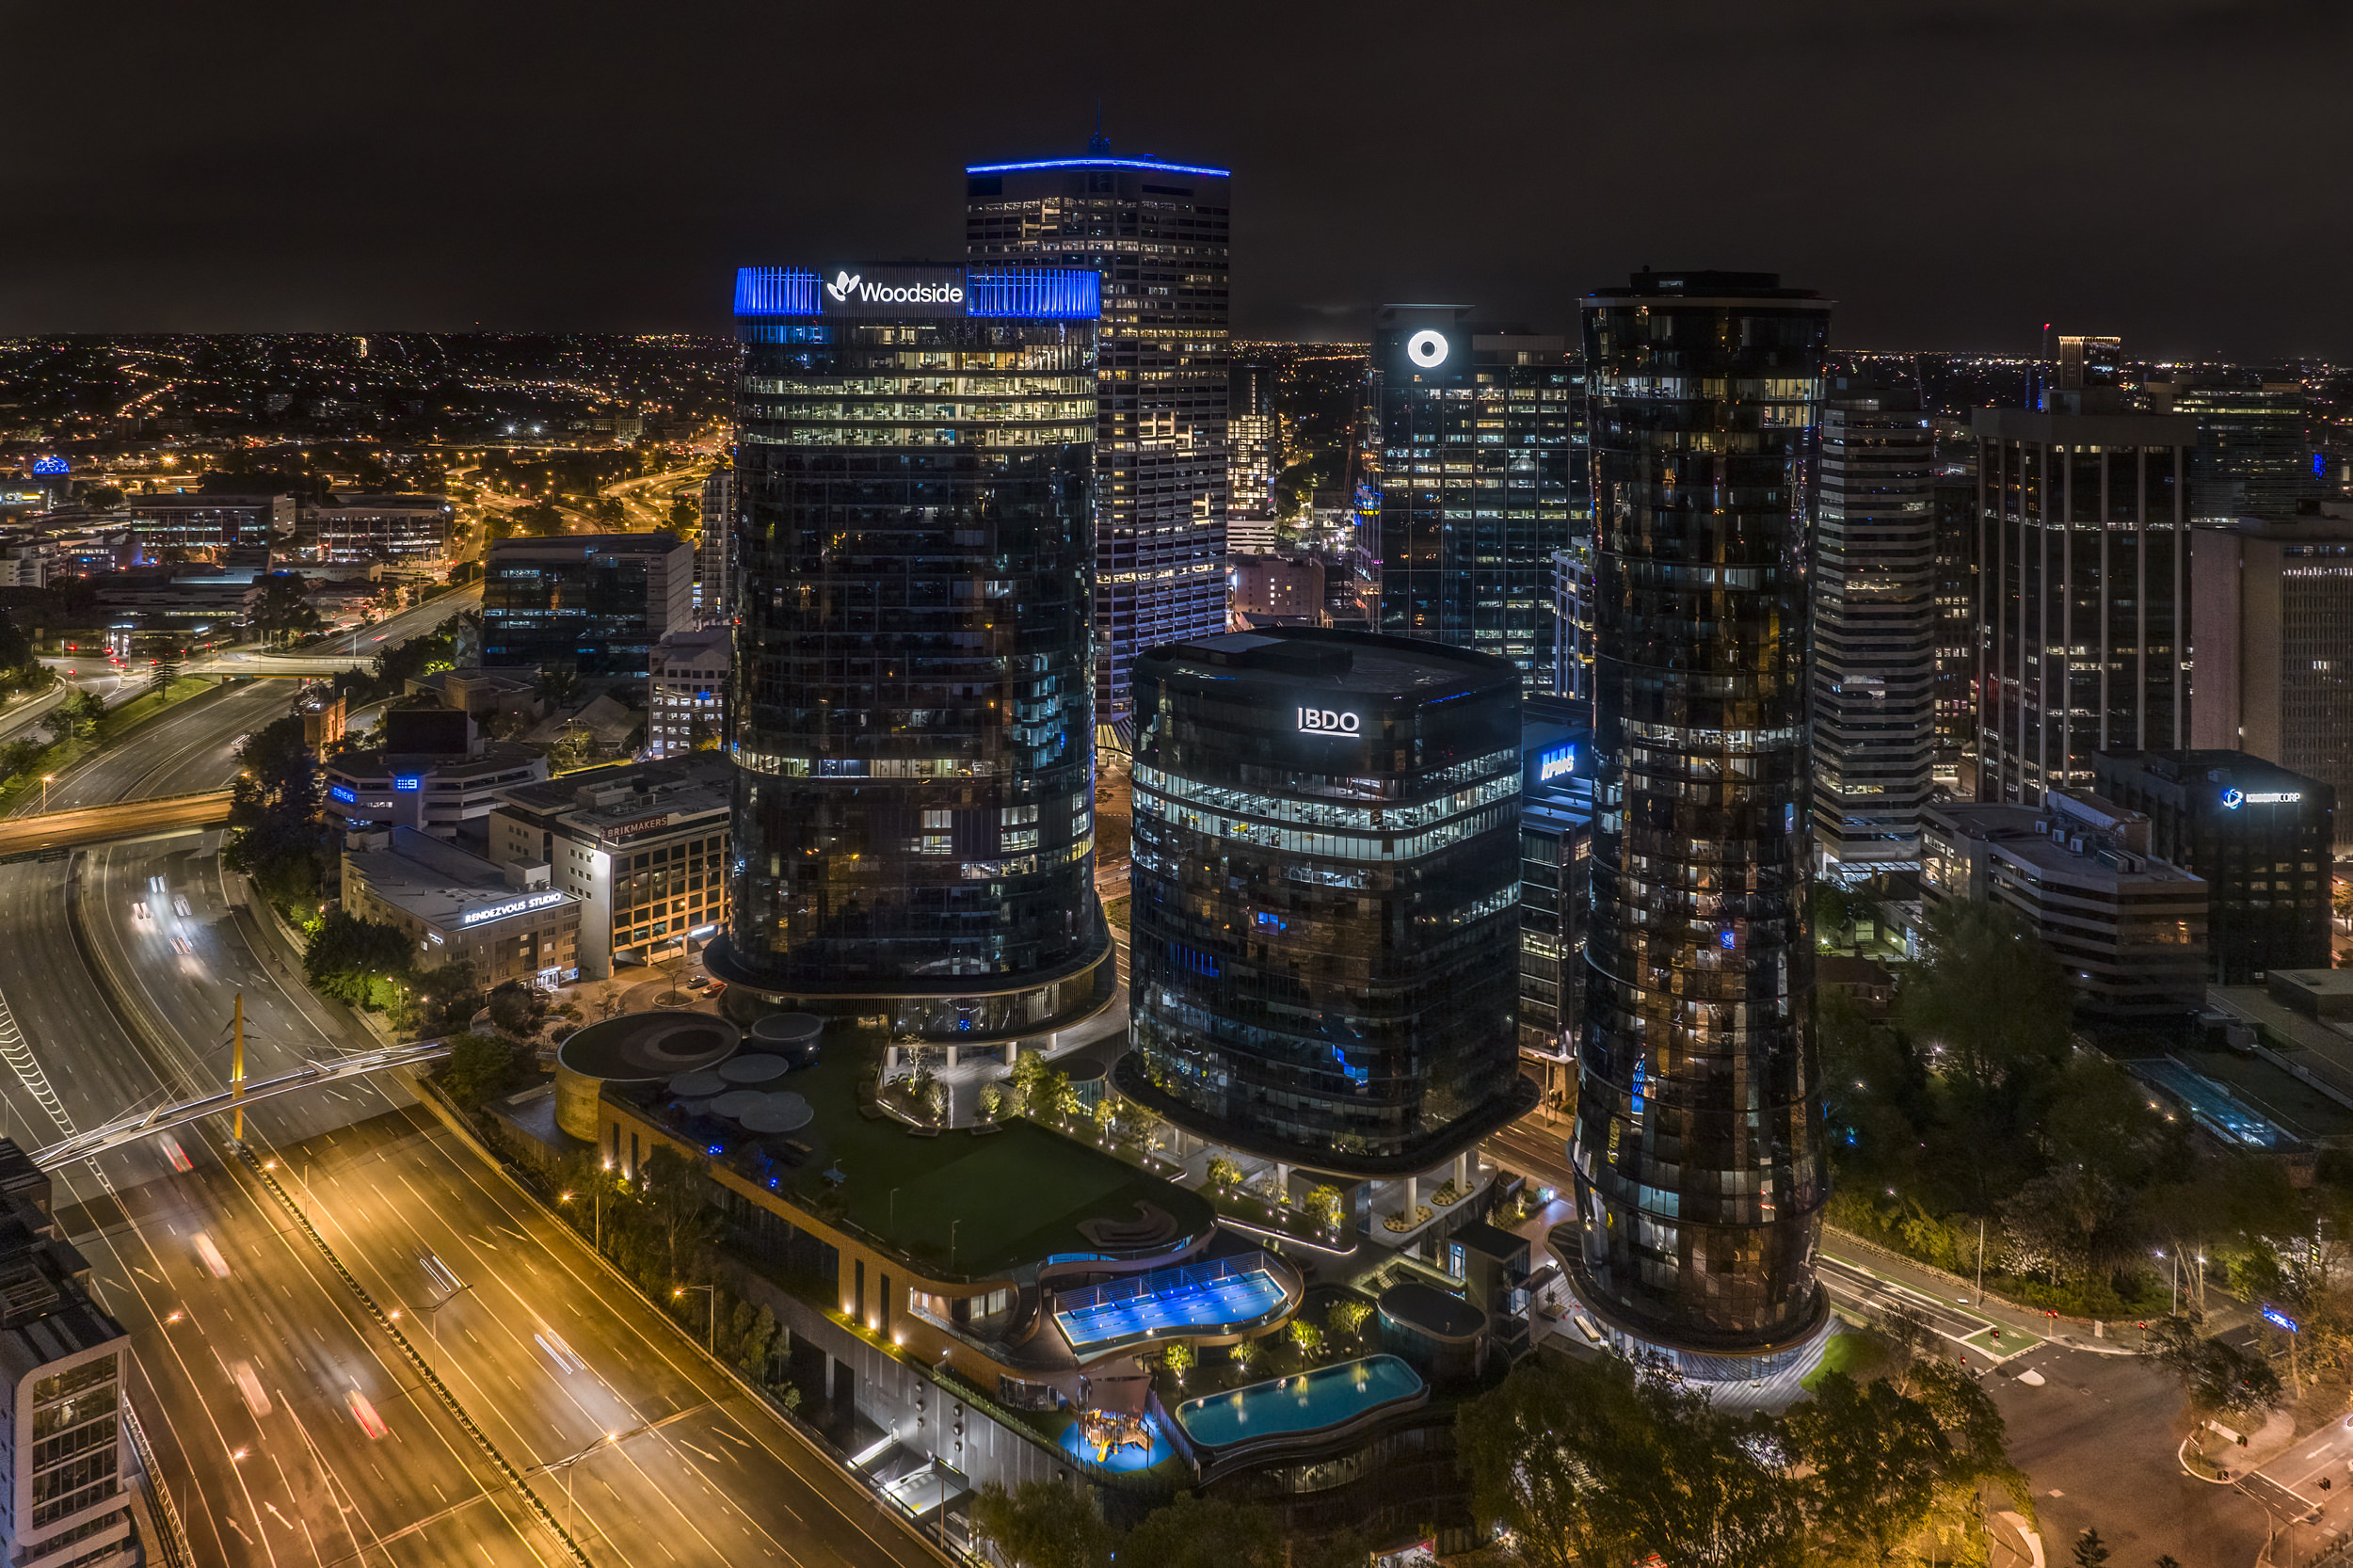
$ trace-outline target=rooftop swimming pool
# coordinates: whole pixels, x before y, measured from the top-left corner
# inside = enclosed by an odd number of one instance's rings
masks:
[[[1224,1332],[1257,1322],[1280,1308],[1286,1301],[1286,1288],[1267,1267],[1260,1254],[1244,1258],[1217,1260],[1155,1272],[1063,1296],[1054,1320],[1074,1352],[1082,1353],[1124,1341],[1161,1336],[1179,1337],[1187,1332]]]
[[[1422,1391],[1423,1381],[1406,1363],[1392,1355],[1376,1355],[1183,1402],[1173,1415],[1190,1440],[1209,1449],[1268,1437],[1309,1433],[1344,1423],[1383,1405],[1409,1399]]]

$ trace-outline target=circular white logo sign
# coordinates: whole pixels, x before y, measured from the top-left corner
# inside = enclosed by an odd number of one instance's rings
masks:
[[[1409,339],[1406,346],[1409,357],[1416,365],[1426,369],[1436,368],[1446,360],[1449,351],[1448,342],[1441,333],[1433,329],[1424,329],[1415,334]]]

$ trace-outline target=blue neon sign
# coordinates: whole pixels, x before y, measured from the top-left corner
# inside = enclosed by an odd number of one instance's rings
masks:
[[[1540,784],[1575,773],[1577,760],[1577,746],[1572,744],[1560,746],[1539,755],[1537,761],[1537,777]]]
[[[357,799],[356,792],[345,785],[331,785],[328,792],[331,797],[337,801],[348,804],[356,803]]]
[[[393,780],[394,791],[410,792],[420,791],[422,787],[422,776],[396,776]]]
[[[2261,1309],[2262,1317],[2274,1326],[2292,1334],[2300,1333],[2298,1322],[2269,1304],[2265,1304]]]
[[[2325,480],[2327,476],[2327,454],[2323,452],[2315,452],[2313,456],[2313,472],[2315,479]],[[35,472],[42,472],[37,463]]]
[[[1091,269],[1006,266],[968,268],[966,290],[966,314],[978,318],[1074,319],[1096,320],[1101,315],[1100,274]]]
[[[988,165],[968,166],[967,175],[984,175],[1062,168],[1126,168],[1221,178],[1230,177],[1230,170],[1202,166],[1187,166],[1156,160],[1103,157],[1078,157]]]
[[[37,475],[63,474],[70,472],[70,464],[66,458],[52,456],[36,458],[31,466],[31,472]]]

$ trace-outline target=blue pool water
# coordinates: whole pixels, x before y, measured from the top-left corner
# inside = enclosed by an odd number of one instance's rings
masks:
[[[1384,1403],[1410,1397],[1423,1387],[1420,1377],[1395,1356],[1380,1355],[1190,1400],[1178,1406],[1174,1415],[1189,1438],[1211,1449],[1251,1438],[1311,1432],[1336,1425]]]
[[[1209,1330],[1254,1321],[1276,1308],[1284,1299],[1283,1286],[1262,1269],[1204,1281],[1193,1276],[1193,1271],[1180,1269],[1164,1288],[1149,1288],[1157,1276],[1144,1276],[1144,1292],[1122,1299],[1072,1305],[1055,1313],[1056,1322],[1074,1351],[1083,1352],[1089,1348],[1157,1331]]]

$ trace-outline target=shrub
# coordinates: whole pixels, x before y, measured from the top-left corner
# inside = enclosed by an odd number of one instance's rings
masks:
[[[1207,1176],[1209,1184],[1221,1192],[1229,1192],[1242,1180],[1242,1170],[1237,1163],[1222,1156],[1210,1158],[1207,1166]]]
[[[1335,1231],[1340,1229],[1344,1219],[1343,1195],[1337,1188],[1326,1185],[1316,1187],[1306,1196],[1304,1207],[1308,1217],[1323,1229]]]

